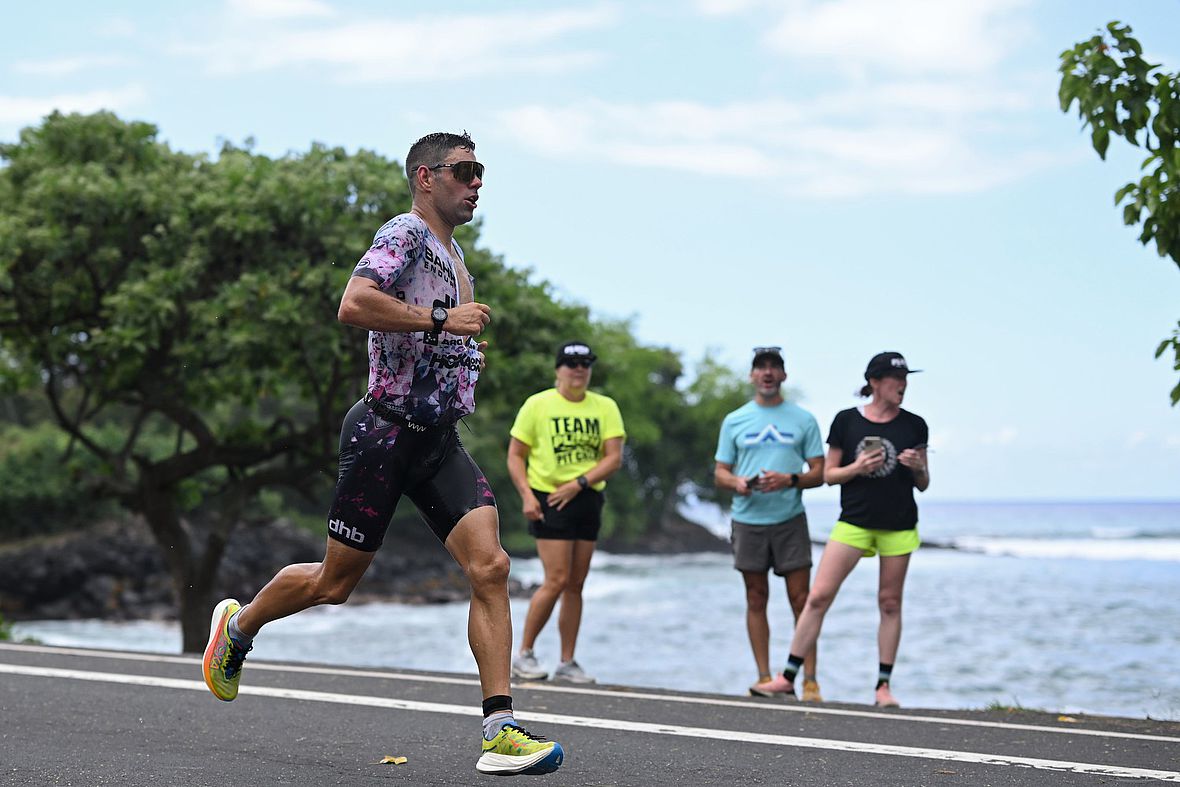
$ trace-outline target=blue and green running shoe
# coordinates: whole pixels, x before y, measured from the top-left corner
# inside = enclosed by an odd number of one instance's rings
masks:
[[[240,647],[228,634],[228,622],[231,616],[242,607],[236,599],[224,599],[215,608],[212,615],[210,634],[203,661],[203,673],[206,685],[217,698],[224,701],[231,701],[236,698],[244,658],[251,648]]]
[[[537,775],[551,773],[560,767],[564,758],[564,752],[560,744],[532,734],[516,724],[506,724],[491,741],[482,740],[483,751],[477,763],[477,770],[482,773],[504,775],[514,774]]]

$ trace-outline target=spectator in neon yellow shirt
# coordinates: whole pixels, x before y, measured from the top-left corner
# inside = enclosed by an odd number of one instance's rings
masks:
[[[541,668],[533,652],[536,639],[548,621],[559,597],[562,603],[558,619],[561,648],[560,661],[552,678],[581,683],[595,682],[575,661],[575,648],[582,615],[582,588],[588,573],[601,524],[605,482],[621,465],[625,432],[618,406],[611,398],[588,390],[596,356],[585,342],[565,342],[557,350],[555,387],[529,397],[521,408],[512,427],[507,462],[511,478],[522,500],[522,508],[544,569],[544,583],[534,592],[525,621],[520,650],[513,661],[512,674],[519,679],[544,680],[549,673]]]

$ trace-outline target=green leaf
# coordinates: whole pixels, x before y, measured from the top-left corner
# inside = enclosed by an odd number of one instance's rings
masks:
[[[1095,127],[1092,133],[1092,143],[1094,148],[1102,159],[1105,160],[1105,156],[1109,143],[1109,131],[1101,127]]]

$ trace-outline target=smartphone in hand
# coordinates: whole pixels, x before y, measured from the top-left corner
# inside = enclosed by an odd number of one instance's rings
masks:
[[[869,453],[882,450],[883,448],[883,439],[879,436],[866,436],[864,439],[862,453]]]

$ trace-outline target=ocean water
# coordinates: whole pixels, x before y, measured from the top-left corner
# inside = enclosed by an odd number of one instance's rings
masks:
[[[921,506],[923,547],[913,558],[905,592],[904,629],[892,687],[905,708],[981,708],[995,704],[1064,712],[1180,720],[1180,503],[1058,503],[968,504],[934,503]],[[727,555],[635,556],[598,553],[585,590],[585,608],[577,660],[606,683],[742,694],[756,675],[745,632],[743,586]],[[475,672],[466,642],[467,604],[421,606],[375,603],[310,610],[268,626],[256,643],[253,658]],[[819,679],[827,700],[871,703],[877,668],[876,558],[857,565],[827,616],[819,646]],[[177,652],[181,640],[176,625],[160,622],[36,621],[15,625],[15,634],[53,644]],[[784,663],[792,621],[782,583],[771,597],[772,663]],[[808,504],[812,536],[823,540],[838,511],[834,504]],[[555,616],[537,643],[538,658],[552,669],[559,654]],[[723,512],[698,503],[688,511],[712,529],[726,530]],[[536,559],[517,559],[512,573],[527,584],[541,580],[541,567]],[[513,600],[513,618],[518,636],[528,602]]]

